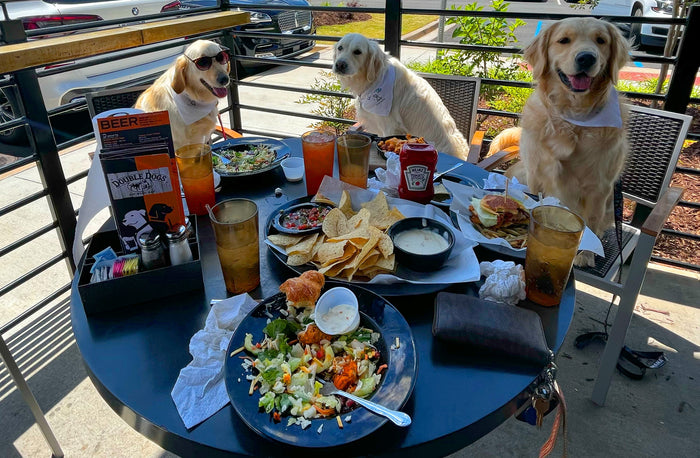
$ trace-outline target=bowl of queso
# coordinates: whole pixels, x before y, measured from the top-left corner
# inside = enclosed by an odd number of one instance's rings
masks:
[[[397,222],[389,228],[388,233],[394,244],[394,250],[397,262],[402,265],[416,271],[432,271],[441,268],[450,255],[455,243],[453,232],[443,223],[433,219],[421,217],[410,217]]]

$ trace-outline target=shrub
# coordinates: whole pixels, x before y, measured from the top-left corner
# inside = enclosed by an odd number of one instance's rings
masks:
[[[315,104],[315,107],[311,109],[311,113],[321,116],[337,118],[354,119],[355,115],[353,101],[351,98],[324,95],[320,94],[306,94],[296,101],[302,104]],[[320,78],[315,78],[313,84],[309,87],[314,90],[349,93],[350,92],[342,88],[340,82],[332,72],[325,71],[320,73]],[[346,131],[350,125],[345,123],[332,121],[319,121],[310,126],[319,129],[325,129],[330,128],[335,130],[337,136]]]

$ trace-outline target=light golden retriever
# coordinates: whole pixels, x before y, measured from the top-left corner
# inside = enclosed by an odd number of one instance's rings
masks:
[[[526,182],[532,191],[558,197],[564,204],[582,217],[589,228],[600,236],[614,223],[613,187],[623,168],[628,147],[624,126],[628,111],[618,98],[614,88],[619,71],[628,60],[629,45],[614,25],[594,18],[569,18],[555,23],[538,36],[525,50],[524,57],[531,65],[536,87],[524,106],[521,120],[520,147],[521,162],[509,173]],[[518,133],[508,129],[494,139],[494,150],[507,146]],[[577,256],[576,265],[594,265],[593,253],[585,252]]]
[[[166,110],[169,114],[174,146],[176,150],[181,146],[193,143],[199,143],[204,139],[209,142],[211,134],[215,130],[218,113],[217,105],[220,98],[226,97],[228,91],[230,63],[227,51],[221,48],[219,44],[206,40],[197,40],[187,47],[183,55],[178,57],[173,65],[162,75],[137,99],[134,107],[148,112]]]
[[[356,117],[363,129],[381,136],[410,134],[414,136],[423,137],[440,151],[464,159],[468,156],[469,145],[461,133],[438,95],[428,82],[407,68],[399,61],[383,52],[377,43],[359,34],[351,33],[346,35],[335,45],[333,70],[343,86],[351,91],[355,96]]]

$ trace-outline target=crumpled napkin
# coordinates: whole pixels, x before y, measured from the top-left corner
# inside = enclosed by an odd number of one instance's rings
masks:
[[[521,300],[526,298],[524,270],[522,266],[511,261],[496,260],[492,262],[481,262],[480,267],[481,275],[486,277],[485,281],[479,290],[479,296],[481,299],[504,303],[511,305],[515,305]]]
[[[491,172],[485,180],[484,178],[484,189],[505,189],[508,179],[505,175]],[[509,190],[517,190],[523,192],[529,192],[529,189],[527,185],[519,183],[516,177],[511,177],[509,184]]]
[[[258,303],[247,294],[242,294],[221,301],[213,305],[207,317],[204,329],[197,332],[190,340],[189,350],[193,359],[180,373],[171,393],[173,399],[186,428],[190,429],[213,415],[229,402],[223,375],[223,367],[229,342],[235,329],[241,321]]]
[[[390,191],[389,195],[397,195],[400,179],[401,168],[399,155],[393,152],[386,152],[386,169],[382,168],[375,169],[376,178],[370,178],[368,181],[368,187],[372,189]]]

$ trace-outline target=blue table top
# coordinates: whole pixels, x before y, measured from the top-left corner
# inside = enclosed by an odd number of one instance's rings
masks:
[[[185,428],[169,395],[179,373],[192,359],[187,349],[191,336],[204,326],[210,299],[227,297],[208,218],[197,217],[204,289],[86,317],[77,288],[77,275],[72,288],[71,316],[76,341],[93,382],[102,396],[127,423],[164,448],[182,456],[202,455],[217,456],[327,455],[328,450],[316,451],[279,444],[257,435],[246,426],[229,405],[190,431]],[[360,441],[332,450],[337,456],[378,455],[445,455],[469,445],[508,419],[528,396],[525,391],[540,372],[537,368],[515,366],[507,362],[448,353],[432,338],[434,293],[387,297],[401,312],[411,326],[417,350],[418,372],[414,391],[404,409],[414,420],[409,428],[399,428],[389,423]],[[304,182],[288,183],[279,167],[262,176],[225,180],[218,199],[245,196],[257,201],[261,223],[283,202],[306,195]],[[546,308],[526,303],[522,305],[540,314],[549,346],[556,352],[560,348],[572,320],[575,301],[575,288],[571,278],[560,307]],[[279,284],[294,274],[263,247],[261,251],[261,286],[250,294],[259,299],[278,293]],[[480,182],[487,172],[466,163],[454,172]],[[478,289],[474,283],[449,286],[448,291],[475,294]],[[457,162],[456,158],[440,154],[437,170],[443,170]],[[497,254],[481,249],[476,252],[480,260],[496,259]],[[287,139],[294,155],[301,155],[299,139]],[[282,187],[283,197],[275,197],[274,190]],[[125,296],[139,293],[125,291]]]

